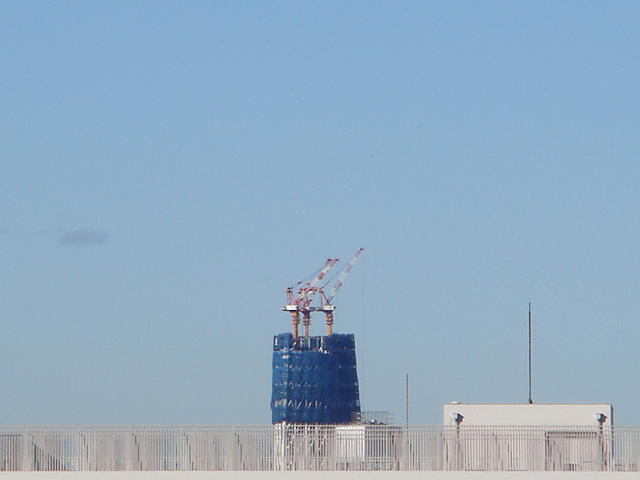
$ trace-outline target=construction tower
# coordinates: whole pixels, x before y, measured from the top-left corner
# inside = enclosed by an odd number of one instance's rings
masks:
[[[336,334],[332,332],[334,306],[330,303],[363,249],[359,249],[344,269],[328,295],[323,291],[331,281],[321,285],[326,274],[337,263],[339,259],[328,259],[313,280],[300,287],[296,296],[292,287],[286,289],[287,305],[282,309],[291,313],[293,329],[291,333],[282,333],[274,336],[273,345],[272,394],[271,401],[272,423],[301,424],[343,424],[352,422],[361,414],[354,334]],[[327,336],[310,336],[311,312],[323,311],[327,318]],[[304,336],[298,336],[299,315],[303,315]],[[315,293],[320,293],[320,306],[311,306]]]

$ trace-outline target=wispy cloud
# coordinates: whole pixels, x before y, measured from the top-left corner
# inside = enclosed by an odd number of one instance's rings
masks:
[[[82,228],[80,229],[72,230],[64,232],[58,239],[59,244],[64,247],[70,247],[93,246],[103,245],[108,242],[109,238],[108,232],[100,230],[96,230],[91,228]]]

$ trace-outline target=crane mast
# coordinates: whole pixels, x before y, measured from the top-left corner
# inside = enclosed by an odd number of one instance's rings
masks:
[[[312,281],[307,283],[298,290],[297,297],[293,291],[293,287],[287,287],[285,291],[287,298],[287,305],[282,309],[291,313],[293,333],[293,338],[296,339],[299,337],[298,332],[298,328],[300,321],[300,311],[303,315],[304,336],[309,337],[310,319],[310,304],[313,297],[319,289],[318,286],[329,270],[338,262],[338,258],[330,259],[325,262],[320,271]]]

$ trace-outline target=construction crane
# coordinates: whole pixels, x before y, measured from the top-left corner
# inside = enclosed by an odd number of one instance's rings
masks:
[[[338,262],[338,258],[333,259],[329,258],[316,276],[312,281],[307,283],[299,289],[296,297],[293,291],[293,287],[286,288],[285,291],[287,298],[287,305],[282,309],[291,313],[294,340],[298,338],[298,328],[300,321],[299,316],[301,311],[303,314],[304,336],[309,337],[310,319],[310,315],[311,311],[310,304],[314,296],[319,290],[318,286],[329,270]]]
[[[320,294],[320,307],[314,309],[314,311],[318,310],[324,312],[326,316],[327,335],[332,335],[333,313],[336,307],[331,303],[353,266],[364,249],[360,248],[356,252],[339,276],[336,282],[333,286],[329,294],[325,296],[324,289],[328,283],[319,288]]]

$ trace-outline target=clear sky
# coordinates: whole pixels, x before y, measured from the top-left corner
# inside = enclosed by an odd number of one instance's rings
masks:
[[[445,401],[514,403],[527,402],[527,304],[533,302],[533,398],[538,403],[613,403],[618,424],[639,424],[640,304],[640,3],[619,1],[464,2],[208,1],[0,2],[0,408],[4,424],[269,424],[272,335],[290,330],[283,289],[317,270],[328,257],[339,257],[343,265],[360,246],[366,248],[336,299],[336,332],[355,333],[363,409],[392,411],[400,423],[405,417],[405,373],[410,375],[410,423],[438,424]],[[313,335],[324,332],[320,315],[311,326]]]

